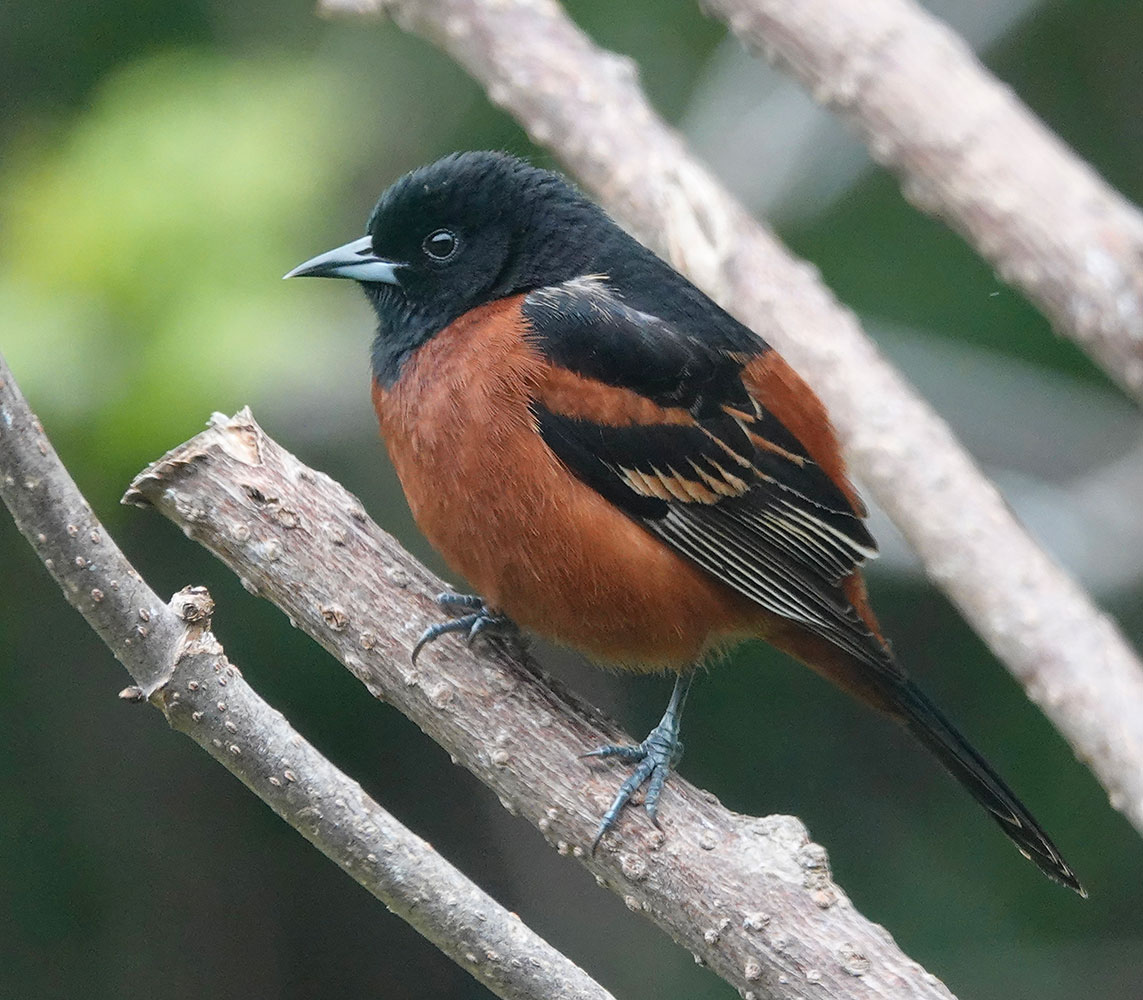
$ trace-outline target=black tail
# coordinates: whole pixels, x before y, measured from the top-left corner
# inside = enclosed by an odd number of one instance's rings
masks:
[[[1001,778],[923,693],[907,679],[901,678],[899,684],[894,684],[894,700],[901,711],[907,728],[932,752],[944,766],[990,814],[1019,850],[1048,876],[1086,898],[1087,893],[1048,836]]]

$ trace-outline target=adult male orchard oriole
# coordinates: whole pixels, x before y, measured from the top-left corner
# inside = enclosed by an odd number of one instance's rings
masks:
[[[823,405],[776,351],[633,238],[561,177],[504,154],[466,151],[413,171],[385,190],[370,218],[366,236],[303,263],[287,275],[348,278],[359,282],[380,320],[372,348],[373,400],[384,439],[418,525],[451,567],[477,588],[481,596],[441,595],[441,603],[461,616],[427,630],[417,648],[445,633],[524,628],[612,664],[640,671],[670,669],[679,675],[665,716],[641,745],[593,751],[637,764],[601,822],[597,842],[641,783],[649,783],[644,806],[654,819],[661,788],[679,754],[679,719],[692,671],[712,650],[756,636],[795,657],[911,730],[1045,874],[1081,893],[1083,888],[1050,839],[998,775],[907,677],[878,628],[858,567],[877,552]]]

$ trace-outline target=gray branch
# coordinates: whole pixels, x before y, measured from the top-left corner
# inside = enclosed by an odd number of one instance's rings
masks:
[[[599,49],[569,20],[555,0],[323,0],[327,11],[388,12],[402,28],[420,34],[446,51],[484,85],[491,100],[513,114],[537,142],[548,146],[630,229],[753,329],[764,334],[810,382],[829,408],[855,470],[923,559],[928,574],[948,595],[1101,781],[1113,803],[1143,832],[1143,665],[1115,625],[1068,575],[1033,542],[942,421],[879,354],[852,314],[837,302],[810,265],[793,257],[766,228],[750,218],[688,151],[648,104],[631,61]]]
[[[611,995],[408,830],[320,754],[247,684],[210,631],[213,603],[204,588],[184,588],[166,605],[143,581],[105,531],[58,458],[0,356],[0,494],[16,522],[67,597],[136,680],[122,695],[133,700],[150,699],[174,728],[192,738],[324,854],[498,996],[515,1000],[609,1000]],[[237,451],[255,440],[236,433],[229,440]]]
[[[447,588],[368,518],[357,500],[329,478],[308,468],[266,436],[245,410],[231,419],[217,417],[209,429],[171,452],[137,477],[125,501],[153,505],[230,567],[250,590],[269,599],[336,657],[376,696],[404,713],[495,792],[507,809],[528,819],[560,854],[575,857],[634,911],[645,914],[746,997],[802,998],[808,990],[826,1000],[949,999],[946,988],[902,953],[883,929],[862,917],[832,880],[826,855],[794,817],[774,816],[762,819],[738,815],[676,776],[666,786],[658,830],[639,809],[625,812],[619,832],[607,835],[594,855],[590,849],[596,826],[622,778],[615,766],[581,760],[578,755],[601,744],[630,740],[573,695],[541,676],[531,661],[497,647],[473,654],[455,637],[432,644],[413,666],[409,652],[423,629],[441,618],[433,595]]]
[[[900,175],[904,193],[914,205],[952,225],[1009,283],[1021,289],[1061,332],[1071,338],[1138,402],[1143,402],[1143,213],[1107,184],[980,64],[966,44],[947,26],[909,0],[864,0],[858,5],[829,0],[701,0],[747,44],[799,80],[818,101],[839,112],[857,127],[874,158]]]

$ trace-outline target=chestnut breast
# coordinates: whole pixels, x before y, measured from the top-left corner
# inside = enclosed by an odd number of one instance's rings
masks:
[[[454,571],[463,575],[492,608],[503,611],[521,626],[605,661],[636,668],[684,668],[719,640],[759,632],[759,610],[659,541],[566,470],[540,437],[530,406],[533,398],[555,406],[561,398],[587,416],[639,419],[656,419],[651,402],[554,367],[529,343],[519,295],[474,309],[431,338],[407,361],[396,384],[386,388],[374,382],[373,400],[385,442],[418,526]]]

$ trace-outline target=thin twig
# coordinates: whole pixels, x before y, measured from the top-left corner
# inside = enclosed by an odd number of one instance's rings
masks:
[[[864,0],[859,5],[829,0],[701,0],[703,5],[725,21],[742,40],[803,83],[816,100],[837,111],[858,128],[874,158],[900,175],[904,193],[915,206],[946,221],[994,266],[1003,279],[1021,289],[1061,332],[1072,339],[1138,402],[1143,402],[1143,212],[1109,186],[982,65],[954,31],[909,0]]]
[[[948,990],[903,954],[885,931],[859,914],[832,880],[825,851],[810,841],[801,822],[790,817],[752,818],[735,814],[676,776],[666,786],[659,830],[638,810],[628,810],[619,829],[591,852],[596,825],[620,781],[615,768],[578,757],[596,746],[630,739],[573,696],[539,677],[534,665],[497,647],[477,656],[456,639],[431,644],[413,666],[409,653],[421,632],[441,617],[433,595],[447,588],[365,516],[359,502],[331,479],[308,468],[266,436],[246,410],[229,420],[217,418],[211,428],[168,454],[135,479],[126,501],[152,504],[235,571],[250,589],[272,601],[343,663],[377,696],[404,713],[498,795],[505,807],[531,821],[559,853],[575,857],[634,911],[643,913],[745,995],[793,999],[811,993],[826,1000],[950,997]]]
[[[760,332],[809,380],[829,408],[856,471],[919,553],[930,577],[943,589],[1101,781],[1114,805],[1143,833],[1143,666],[1120,632],[1077,585],[1033,542],[945,425],[879,354],[851,313],[838,304],[811,266],[795,258],[726,193],[655,114],[640,89],[632,62],[597,48],[567,17],[554,0],[323,0],[326,11],[389,12],[400,26],[441,46],[485,86],[490,99],[513,114],[537,142],[548,146],[633,231],[748,325]]]
[[[337,770],[247,684],[210,631],[213,604],[204,588],[185,588],[166,605],[143,581],[105,531],[55,453],[0,356],[0,494],[20,528],[68,598],[137,681],[121,694],[133,700],[150,699],[173,727],[192,738],[324,854],[498,996],[515,1000],[609,1000],[611,994],[507,911],[365,794],[360,785]],[[237,435],[231,441],[239,450],[246,443]]]

